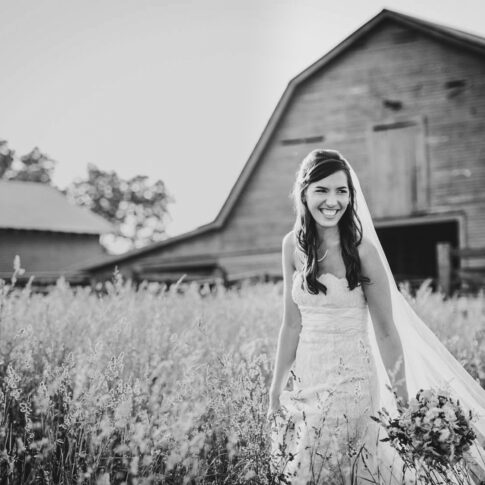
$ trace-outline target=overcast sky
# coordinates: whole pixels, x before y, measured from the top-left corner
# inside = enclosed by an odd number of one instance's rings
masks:
[[[93,163],[105,170],[116,170],[123,178],[140,174],[163,180],[176,201],[169,207],[173,220],[167,228],[171,236],[211,221],[217,214],[290,79],[320,57],[385,7],[485,36],[485,0],[393,0],[383,3],[378,1],[252,0],[0,0],[1,23],[0,28],[0,136],[21,156],[36,146],[58,162],[54,182],[61,187],[86,173],[86,163]]]

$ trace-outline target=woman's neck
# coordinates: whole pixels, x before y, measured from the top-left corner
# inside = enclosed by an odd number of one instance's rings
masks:
[[[320,246],[328,249],[336,246],[340,244],[340,235],[339,230],[337,225],[333,227],[328,228],[318,227],[318,238],[320,242]]]

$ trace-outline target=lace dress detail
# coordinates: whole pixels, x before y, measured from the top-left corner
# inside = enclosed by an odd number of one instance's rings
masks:
[[[319,279],[327,288],[327,293],[310,294],[302,288],[303,274],[295,271],[291,296],[300,309],[302,326],[295,359],[293,377],[293,390],[281,393],[281,412],[276,415],[272,424],[272,455],[274,471],[284,473],[288,482],[295,485],[329,484],[382,483],[369,481],[370,474],[375,472],[377,461],[375,450],[378,438],[378,426],[369,416],[376,413],[379,401],[379,389],[376,366],[368,339],[369,312],[362,286],[350,290],[346,279],[337,277],[329,273],[321,275]],[[388,475],[383,483],[403,483],[390,481]]]
[[[305,291],[302,287],[303,274],[296,270],[293,275],[293,279],[292,298],[301,311],[310,311],[314,310],[321,311],[329,307],[340,308],[349,308],[353,307],[362,308],[366,307],[366,302],[364,294],[361,287],[357,287],[353,291],[349,291],[347,279],[338,277],[330,273],[325,273],[320,275],[319,279],[327,288],[327,296],[321,292],[316,295],[311,294]]]

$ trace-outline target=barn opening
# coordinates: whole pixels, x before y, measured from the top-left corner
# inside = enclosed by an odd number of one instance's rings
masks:
[[[438,274],[437,253],[436,247],[438,243],[447,242],[454,248],[459,247],[459,226],[457,220],[448,221],[388,226],[375,228],[379,237],[396,281],[409,281],[413,286],[418,285],[427,278],[433,278],[433,286],[435,286]],[[458,261],[452,261],[453,269],[457,269]]]

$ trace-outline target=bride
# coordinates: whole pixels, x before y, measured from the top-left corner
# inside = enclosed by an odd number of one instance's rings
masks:
[[[284,310],[278,341],[274,373],[269,395],[268,417],[272,425],[272,465],[275,472],[285,477],[282,482],[294,484],[415,483],[409,472],[402,476],[402,463],[389,444],[380,441],[383,437],[378,425],[369,418],[380,408],[396,409],[395,396],[385,387],[391,385],[403,404],[420,389],[448,385],[464,407],[482,414],[474,429],[482,441],[485,434],[485,392],[451,355],[414,312],[397,289],[375,230],[356,175],[348,163],[336,150],[313,150],[303,161],[298,172],[293,192],[294,203],[297,215],[293,230],[283,238]],[[484,450],[477,443],[475,457],[478,468],[485,468],[477,453]],[[284,390],[291,370],[293,390]]]

